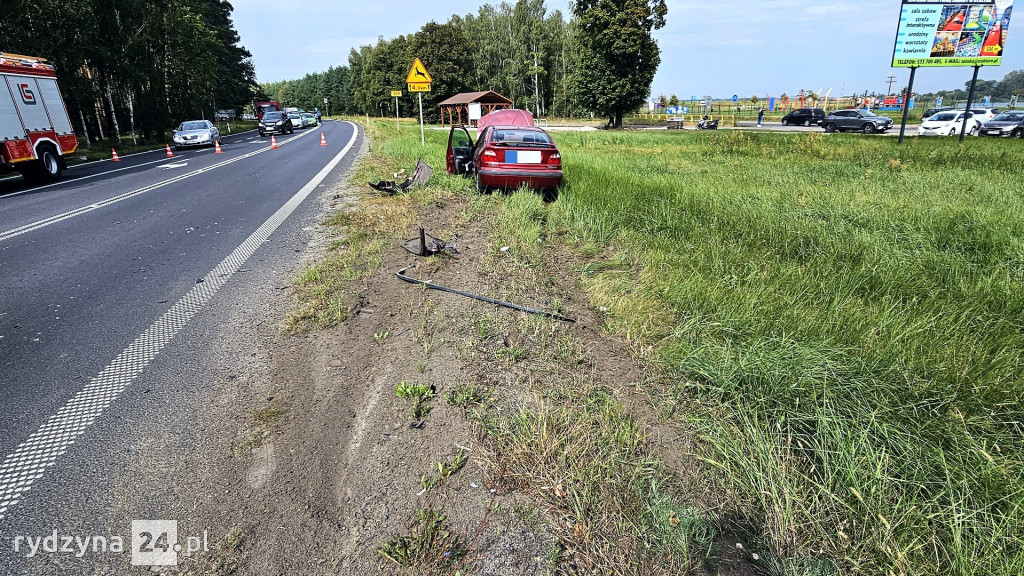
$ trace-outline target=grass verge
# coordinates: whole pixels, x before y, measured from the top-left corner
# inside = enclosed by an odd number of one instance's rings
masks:
[[[891,138],[727,132],[717,133],[560,133],[556,138],[565,159],[566,184],[557,203],[546,206],[525,194],[493,199],[496,227],[488,264],[496,273],[519,270],[513,292],[537,287],[547,244],[563,243],[575,252],[582,281],[594,306],[607,312],[606,330],[626,338],[637,354],[661,369],[649,391],[672,426],[695,433],[693,447],[703,472],[695,476],[715,498],[680,498],[669,471],[647,449],[642,428],[609,391],[591,380],[538,374],[533,382],[541,398],[480,416],[497,460],[520,488],[545,497],[573,567],[623,573],[657,573],[660,566],[692,571],[707,555],[715,530],[741,530],[755,542],[749,559],[767,573],[966,574],[1024,574],[1024,392],[1021,327],[1024,323],[1024,198],[1020,194],[1024,150],[1005,140],[971,139],[967,144],[911,138],[901,147]],[[372,123],[379,161],[410,166],[421,149],[410,135],[390,135]],[[526,326],[538,348],[573,350],[573,344],[542,326]],[[442,133],[433,133],[425,153],[431,166],[443,165]],[[528,352],[503,357],[508,367],[540,359]],[[443,179],[455,194],[458,179]]]

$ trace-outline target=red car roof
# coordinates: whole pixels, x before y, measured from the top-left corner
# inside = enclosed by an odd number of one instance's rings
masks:
[[[532,114],[528,110],[514,109],[506,109],[504,110],[497,110],[482,117],[478,120],[477,127],[478,131],[482,131],[486,126],[497,125],[512,127],[535,127]]]

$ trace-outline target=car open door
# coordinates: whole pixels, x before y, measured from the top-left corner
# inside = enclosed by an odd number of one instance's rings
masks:
[[[465,126],[460,125],[456,125],[451,128],[449,136],[446,158],[447,174],[453,174],[466,175],[474,172],[473,157],[473,151],[474,145],[473,140]]]

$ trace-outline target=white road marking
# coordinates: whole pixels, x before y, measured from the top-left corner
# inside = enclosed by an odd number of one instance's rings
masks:
[[[349,142],[321,171],[186,294],[140,335],[78,393],[3,460],[0,466],[0,521],[12,506],[21,500],[33,483],[44,475],[45,470],[56,463],[57,458],[64,454],[96,419],[145,368],[188,322],[240,268],[343,159],[352,148],[359,131],[353,123],[353,134]]]
[[[9,198],[36,191],[73,182],[89,179],[105,175],[166,161],[166,157],[164,159],[152,161],[107,171],[95,174],[84,176],[68,181],[56,182],[49,184],[31,187],[31,188],[17,192],[6,194],[2,198]],[[101,161],[87,162],[82,164],[69,167],[68,171],[99,162],[110,162],[110,160],[99,160]],[[155,152],[161,152],[161,150],[157,149],[151,151],[135,153],[122,156],[127,157],[144,154],[149,154]]]
[[[162,165],[161,168],[167,169],[176,168],[186,167],[188,163],[185,160],[184,162],[180,162]]]
[[[267,147],[199,169],[195,171],[171,178],[167,180],[153,184],[92,204],[9,230],[0,232],[0,241],[7,240],[16,236],[42,228],[121,201],[165,186],[224,166],[271,150],[269,146]],[[307,134],[302,134],[280,142],[278,146],[283,145],[305,136]]]

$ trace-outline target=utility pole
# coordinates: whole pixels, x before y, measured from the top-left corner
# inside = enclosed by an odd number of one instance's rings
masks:
[[[888,87],[887,96],[889,96],[892,94],[891,90],[891,86],[893,82],[895,82],[897,78],[896,77],[893,73],[890,73],[887,78],[888,83]]]

